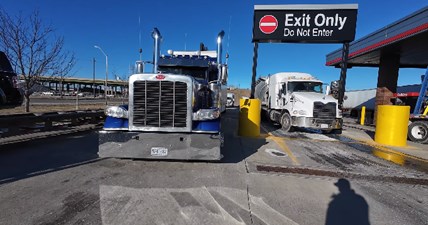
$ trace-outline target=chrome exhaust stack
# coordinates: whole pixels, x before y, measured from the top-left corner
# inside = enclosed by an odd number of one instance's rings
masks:
[[[218,80],[222,79],[221,78],[221,76],[222,68],[221,70],[222,58],[222,44],[223,38],[225,34],[226,33],[222,30],[218,35],[217,40],[217,57],[218,75]]]
[[[162,37],[158,29],[156,28],[155,27],[152,33],[152,36],[154,40],[154,46],[153,63],[153,73],[155,73],[155,75],[158,71],[158,61],[160,53],[160,44]]]

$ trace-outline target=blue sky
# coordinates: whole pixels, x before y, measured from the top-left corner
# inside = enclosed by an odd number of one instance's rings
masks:
[[[187,50],[198,49],[200,41],[214,51],[218,32],[223,29],[226,33],[224,51],[229,52],[229,84],[246,88],[250,87],[251,79],[253,46],[251,42],[253,10],[255,4],[328,4],[359,3],[356,35],[357,39],[389,24],[427,5],[426,0],[383,0],[339,1],[335,0],[325,1],[306,0],[298,1],[275,0],[265,1],[260,0],[252,1],[224,0],[208,1],[186,0],[158,0],[154,1],[140,0],[117,1],[109,0],[75,0],[71,1],[51,0],[1,0],[0,6],[12,15],[21,12],[28,15],[35,9],[39,10],[44,22],[52,24],[56,29],[55,34],[65,36],[65,48],[74,52],[78,60],[75,70],[75,77],[92,77],[92,58],[96,57],[96,78],[105,79],[105,59],[101,52],[92,46],[98,45],[109,55],[109,79],[113,79],[113,72],[121,76],[128,76],[129,66],[139,59],[138,48],[143,48],[143,60],[152,60],[153,43],[150,33],[157,26],[163,36],[162,53],[166,53],[167,49],[183,50],[186,45]],[[342,47],[340,44],[259,44],[258,76],[276,72],[293,71],[308,72],[326,82],[339,79],[340,69],[325,66],[325,54]],[[353,68],[348,71],[347,90],[374,88],[377,82],[377,68]],[[426,71],[422,69],[401,69],[398,84],[402,85],[419,83],[421,74]],[[141,32],[141,43],[139,37]]]

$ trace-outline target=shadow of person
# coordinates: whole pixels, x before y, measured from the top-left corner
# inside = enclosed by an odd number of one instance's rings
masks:
[[[369,216],[368,205],[365,199],[360,195],[356,194],[354,190],[350,186],[350,182],[346,179],[340,178],[335,184],[338,188],[340,192],[339,194],[333,195],[327,211],[326,221],[326,225],[365,225],[370,225]]]

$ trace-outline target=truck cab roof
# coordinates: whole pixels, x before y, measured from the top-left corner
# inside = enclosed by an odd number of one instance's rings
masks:
[[[321,82],[323,81],[319,80],[310,74],[306,73],[298,72],[279,72],[281,73],[277,73],[270,75],[267,79],[273,80],[271,81],[276,82],[301,82],[305,81],[316,82]]]

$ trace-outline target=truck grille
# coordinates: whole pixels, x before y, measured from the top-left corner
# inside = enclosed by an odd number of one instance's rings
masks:
[[[314,106],[313,115],[314,118],[335,118],[336,116],[336,103],[331,102],[326,104],[325,104],[321,102],[314,102]]]
[[[172,127],[181,128],[186,127],[187,115],[187,85],[185,82],[173,81],[151,81],[143,80],[134,82],[133,99],[133,125],[140,127],[154,127],[159,128]]]

